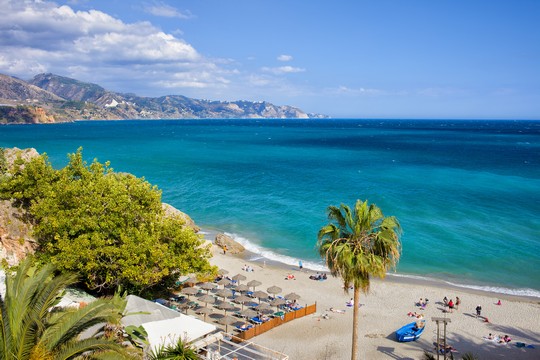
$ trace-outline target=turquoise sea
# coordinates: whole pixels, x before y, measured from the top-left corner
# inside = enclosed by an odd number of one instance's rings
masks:
[[[54,166],[61,167],[67,163],[67,155],[82,146],[87,160],[109,161],[115,170],[142,176],[162,189],[164,201],[190,214],[199,225],[232,234],[258,256],[293,264],[302,259],[305,266],[320,270],[322,266],[315,249],[317,230],[327,222],[326,209],[328,205],[353,204],[356,199],[368,199],[382,208],[385,214],[398,216],[403,228],[403,256],[396,273],[403,276],[416,276],[439,279],[456,285],[508,293],[540,297],[540,121],[364,120],[195,120],[84,122],[48,125],[0,126],[0,147],[33,147],[48,154]]]

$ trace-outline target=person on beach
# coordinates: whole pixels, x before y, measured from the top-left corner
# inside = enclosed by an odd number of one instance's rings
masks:
[[[476,317],[477,317],[481,316],[481,312],[482,308],[479,304],[476,308]]]
[[[449,312],[452,313],[454,308],[454,303],[452,299],[450,299],[448,303]]]
[[[443,299],[444,308],[445,307],[449,306],[448,305],[448,298],[445,296]]]
[[[511,340],[511,339],[508,335],[504,335],[504,337],[500,338],[499,343],[505,343],[505,344],[510,342]]]
[[[298,264],[299,264],[299,270],[301,271],[303,268],[303,264],[301,260],[300,260]]]
[[[497,305],[502,305],[500,298],[496,304]]]
[[[347,306],[351,307],[354,306],[354,299],[352,298],[351,297],[350,301],[347,302],[346,305]]]
[[[455,309],[458,310],[459,310],[459,306],[461,303],[461,302],[460,298],[456,296]]]
[[[418,317],[418,319],[415,324],[413,330],[418,330],[424,328],[425,324],[424,314],[420,314]]]
[[[226,255],[227,250],[227,246],[225,245],[223,245],[223,254]]]

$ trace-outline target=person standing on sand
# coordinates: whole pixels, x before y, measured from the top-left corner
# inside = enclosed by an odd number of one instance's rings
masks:
[[[482,308],[479,304],[476,308],[476,317],[477,317],[481,316],[481,312]]]
[[[299,270],[302,271],[303,267],[303,263],[300,259],[299,264]]]
[[[460,298],[456,296],[455,307],[456,310],[459,310],[459,306],[461,303],[461,302]]]
[[[227,246],[225,245],[223,245],[223,254],[226,255],[227,250]]]

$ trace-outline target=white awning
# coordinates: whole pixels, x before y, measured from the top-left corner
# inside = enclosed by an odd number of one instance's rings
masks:
[[[176,318],[143,323],[142,325],[148,334],[147,338],[151,348],[155,349],[163,344],[164,346],[175,345],[179,339],[187,342],[191,342],[200,338],[216,330],[216,326],[204,322],[190,316],[179,314],[180,316]]]

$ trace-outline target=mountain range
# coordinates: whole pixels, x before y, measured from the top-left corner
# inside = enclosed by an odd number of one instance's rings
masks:
[[[291,106],[279,106],[267,102],[237,101],[232,102],[203,100],[190,98],[180,95],[169,95],[158,97],[146,97],[109,91],[98,85],[49,73],[35,75],[31,80],[26,81],[0,73],[0,124],[13,123],[40,123],[63,122],[79,120],[159,119],[188,119],[235,118],[323,118],[327,116],[316,114],[310,114]]]

